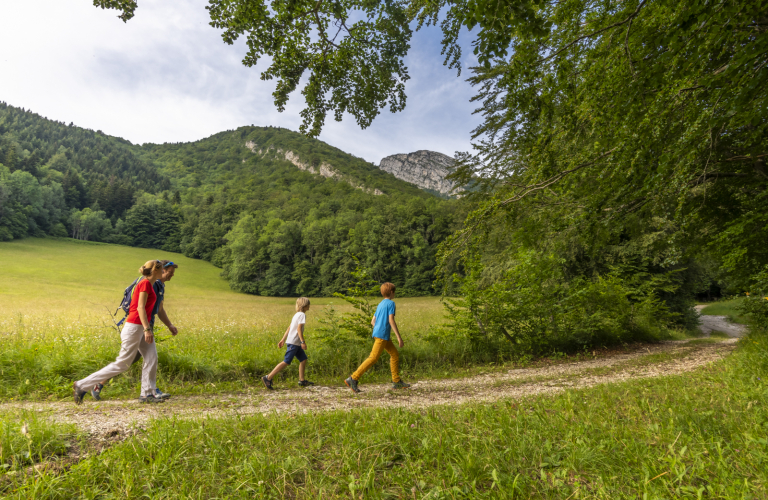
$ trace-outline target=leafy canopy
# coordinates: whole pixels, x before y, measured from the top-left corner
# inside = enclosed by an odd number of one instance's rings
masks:
[[[302,91],[305,102],[301,131],[311,136],[318,136],[329,112],[340,122],[344,113],[350,113],[362,128],[368,127],[383,108],[388,106],[393,113],[404,109],[406,103],[405,82],[410,78],[403,60],[409,50],[413,23],[418,28],[440,22],[440,13],[446,12],[442,22],[444,55],[450,67],[459,69],[460,48],[457,42],[460,29],[480,27],[474,51],[482,63],[489,64],[491,57],[504,57],[516,31],[541,32],[544,25],[537,15],[540,5],[539,0],[411,0],[272,0],[209,0],[208,9],[213,27],[223,30],[222,39],[230,45],[241,36],[246,36],[248,51],[242,62],[247,66],[254,66],[264,57],[269,58],[269,66],[260,74],[263,80],[277,80],[273,103],[282,112],[291,95],[306,77],[306,85]],[[133,17],[137,6],[136,0],[94,0],[94,6],[122,10],[120,18],[127,21]]]
[[[476,68],[471,81],[480,90],[476,98],[485,121],[475,132],[477,155],[465,155],[457,176],[460,182],[480,181],[479,208],[471,215],[459,241],[469,241],[477,228],[509,213],[513,206],[524,205],[527,211],[545,211],[557,215],[556,226],[584,229],[617,228],[636,217],[646,225],[656,216],[677,224],[676,236],[668,240],[682,251],[701,245],[712,247],[715,235],[730,228],[734,235],[746,227],[755,227],[756,213],[765,208],[764,195],[768,182],[765,160],[768,155],[768,48],[766,2],[634,0],[628,2],[571,0],[546,4],[539,13],[549,27],[543,32],[516,35],[510,58],[494,60],[490,67]],[[736,246],[718,245],[717,252],[732,252],[732,262],[742,253],[750,253],[748,275],[766,263],[753,260],[755,252],[744,249],[766,235],[762,227],[760,237]]]

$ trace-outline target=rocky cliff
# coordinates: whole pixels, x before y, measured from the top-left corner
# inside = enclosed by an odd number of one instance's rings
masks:
[[[267,147],[263,153],[261,148],[257,150],[258,145],[252,141],[247,141],[245,145],[252,153],[257,154],[263,157],[273,150],[276,155],[280,156],[284,155],[285,159],[293,164],[301,170],[325,177],[343,181],[348,183],[353,187],[375,195],[381,195],[385,194],[381,190],[373,188],[368,188],[359,184],[355,180],[341,174],[329,164],[324,162],[319,165],[317,169],[310,165],[301,161],[298,155],[292,151],[284,151],[279,148],[276,149],[272,146]]]
[[[436,191],[444,195],[450,195],[454,183],[444,178],[449,174],[454,161],[451,157],[437,152],[421,150],[407,154],[395,154],[382,159],[379,165],[380,169],[392,174],[396,177],[424,189]]]

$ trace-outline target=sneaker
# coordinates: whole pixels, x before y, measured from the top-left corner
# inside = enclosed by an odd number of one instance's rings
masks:
[[[261,379],[263,383],[268,390],[273,390],[272,382],[266,375],[261,378]]]
[[[139,403],[145,403],[149,404],[154,403],[159,403],[163,402],[161,399],[157,398],[153,395],[148,395],[150,396],[143,396],[139,398]]]
[[[73,390],[74,402],[79,406],[82,402],[84,397],[87,393],[87,391],[83,391],[79,389],[78,388],[76,384],[77,383],[73,383]]]
[[[411,385],[406,383],[401,380],[401,381],[392,384],[393,389],[405,389],[410,387]]]
[[[306,380],[302,380],[298,382],[298,385],[301,387],[305,387],[314,386],[315,384],[316,383]]]
[[[157,388],[156,387],[154,396],[157,398],[162,400],[167,399],[171,397],[171,395],[163,392],[159,389]]]
[[[359,388],[358,387],[358,381],[354,380],[351,376],[344,381],[347,386],[356,394],[361,392]]]
[[[103,388],[103,384],[97,384],[90,392],[94,400],[99,401],[100,401],[100,393]]]

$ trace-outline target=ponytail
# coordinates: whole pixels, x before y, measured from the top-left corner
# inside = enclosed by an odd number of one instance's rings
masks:
[[[156,269],[162,268],[162,263],[158,260],[149,260],[144,265],[139,268],[139,272],[142,276],[147,277],[151,276],[152,272]]]

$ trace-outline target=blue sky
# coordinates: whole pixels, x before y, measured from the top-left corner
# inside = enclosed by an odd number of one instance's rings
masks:
[[[0,3],[0,100],[35,112],[46,117],[122,137],[136,143],[193,141],[227,129],[245,125],[272,125],[298,130],[302,98],[297,90],[284,113],[277,112],[272,102],[273,82],[262,82],[258,76],[265,67],[247,68],[240,63],[246,50],[244,40],[230,47],[222,42],[219,31],[209,26],[205,0],[139,0],[135,18],[125,24],[117,18],[117,11],[94,8],[90,0],[6,0]],[[394,114],[385,109],[370,128],[361,130],[349,115],[339,124],[329,117],[320,139],[376,164],[384,156],[427,149],[449,154],[470,149],[470,132],[479,122],[479,117],[471,114],[476,106],[468,101],[474,92],[465,80],[469,73],[466,68],[461,77],[442,65],[439,29],[432,27],[417,33],[413,39],[411,52],[406,60],[411,77],[405,86],[408,97],[406,111]],[[473,63],[471,51],[466,48],[463,63],[465,68]]]

